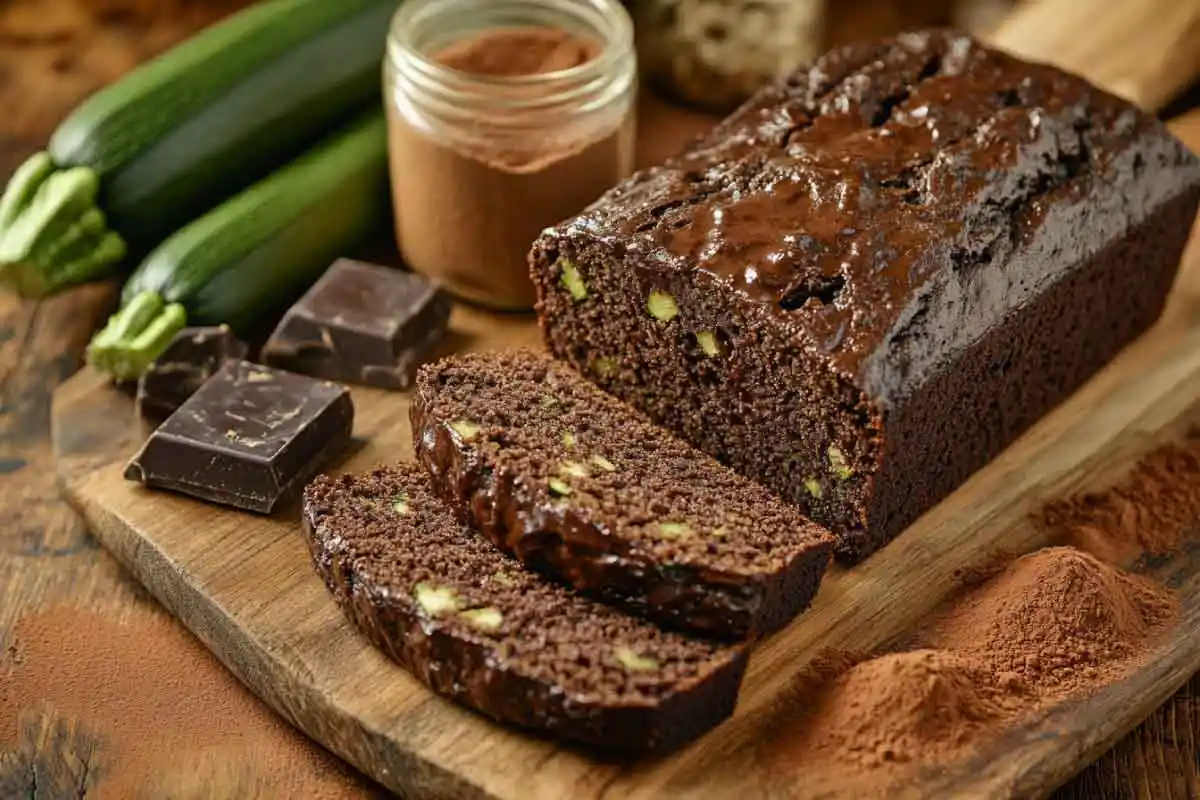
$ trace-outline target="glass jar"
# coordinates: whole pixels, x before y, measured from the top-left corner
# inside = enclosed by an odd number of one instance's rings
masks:
[[[497,309],[529,309],[536,300],[527,259],[530,246],[542,229],[574,215],[633,170],[637,68],[631,19],[618,0],[406,0],[393,19],[384,68],[395,225],[402,256],[412,269],[439,281],[458,296]],[[566,68],[515,75],[465,71],[447,66],[439,55],[464,44],[475,46],[484,39],[532,28],[560,33],[587,44],[590,59]],[[502,60],[505,52],[490,54]]]

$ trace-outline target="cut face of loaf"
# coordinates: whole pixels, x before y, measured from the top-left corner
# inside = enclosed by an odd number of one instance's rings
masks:
[[[401,465],[356,476],[318,478],[303,494],[303,523],[316,568],[346,615],[376,646],[437,693],[501,721],[600,746],[628,750],[668,749],[689,741],[731,714],[745,665],[744,650],[664,631],[539,578],[457,521],[429,491],[424,474],[417,465]]]
[[[767,486],[839,535],[838,556],[854,562],[878,548],[982,466],[1146,329],[1161,311],[1196,212],[1200,164],[1158,121],[1072,75],[1010,58],[953,33],[933,31],[838,49],[757,95],[688,151],[617,186],[580,215],[543,233],[530,256],[547,347],[609,391],[717,459]]]
[[[536,570],[666,626],[726,638],[752,637],[776,630],[809,605],[831,556],[833,537],[762,488],[657,427],[562,364],[541,354],[518,351],[453,357],[421,369],[411,410],[416,458],[426,468],[434,491],[474,528]]]

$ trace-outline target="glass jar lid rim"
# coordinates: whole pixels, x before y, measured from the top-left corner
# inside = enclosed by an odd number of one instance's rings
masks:
[[[562,69],[526,75],[490,75],[474,73],[443,65],[426,54],[412,42],[411,29],[415,17],[426,7],[436,5],[443,9],[449,6],[448,0],[408,0],[399,7],[392,19],[389,29],[387,53],[393,69],[403,62],[426,78],[451,83],[466,89],[517,89],[562,83],[568,87],[573,86],[575,81],[593,81],[598,77],[613,71],[620,72],[620,61],[633,53],[633,25],[628,13],[618,0],[584,0],[603,15],[611,25],[599,54],[586,62]],[[566,11],[566,4],[557,0],[544,0],[547,6]],[[498,4],[503,0],[492,0]]]

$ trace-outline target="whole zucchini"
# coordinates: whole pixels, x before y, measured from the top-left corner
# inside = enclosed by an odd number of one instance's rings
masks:
[[[127,253],[137,258],[175,230],[300,153],[370,103],[378,103],[382,59],[389,19],[399,0],[265,0],[205,30],[85,100],[54,132],[46,152],[36,154],[15,173],[0,201],[0,279],[27,296],[38,296],[107,274]]]
[[[122,291],[122,307],[92,339],[87,352],[88,363],[119,381],[138,377],[185,325],[227,324],[243,333],[293,301],[336,259],[384,227],[390,206],[387,182],[386,129],[382,112],[369,113],[350,127],[177,232],[149,254],[129,278]]]

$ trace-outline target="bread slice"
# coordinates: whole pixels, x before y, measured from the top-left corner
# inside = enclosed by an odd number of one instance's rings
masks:
[[[784,625],[811,602],[832,553],[832,536],[760,487],[647,421],[558,361],[527,350],[449,357],[420,371],[411,412],[417,458],[430,475],[432,488],[470,525],[533,568],[664,625],[723,638],[744,638],[768,633]]]
[[[624,750],[666,750],[696,737],[732,713],[745,664],[745,650],[661,630],[537,576],[456,521],[430,490],[420,468],[408,463],[356,476],[320,477],[303,494],[303,523],[316,568],[350,620],[376,645],[434,691],[496,719],[573,740]]]

